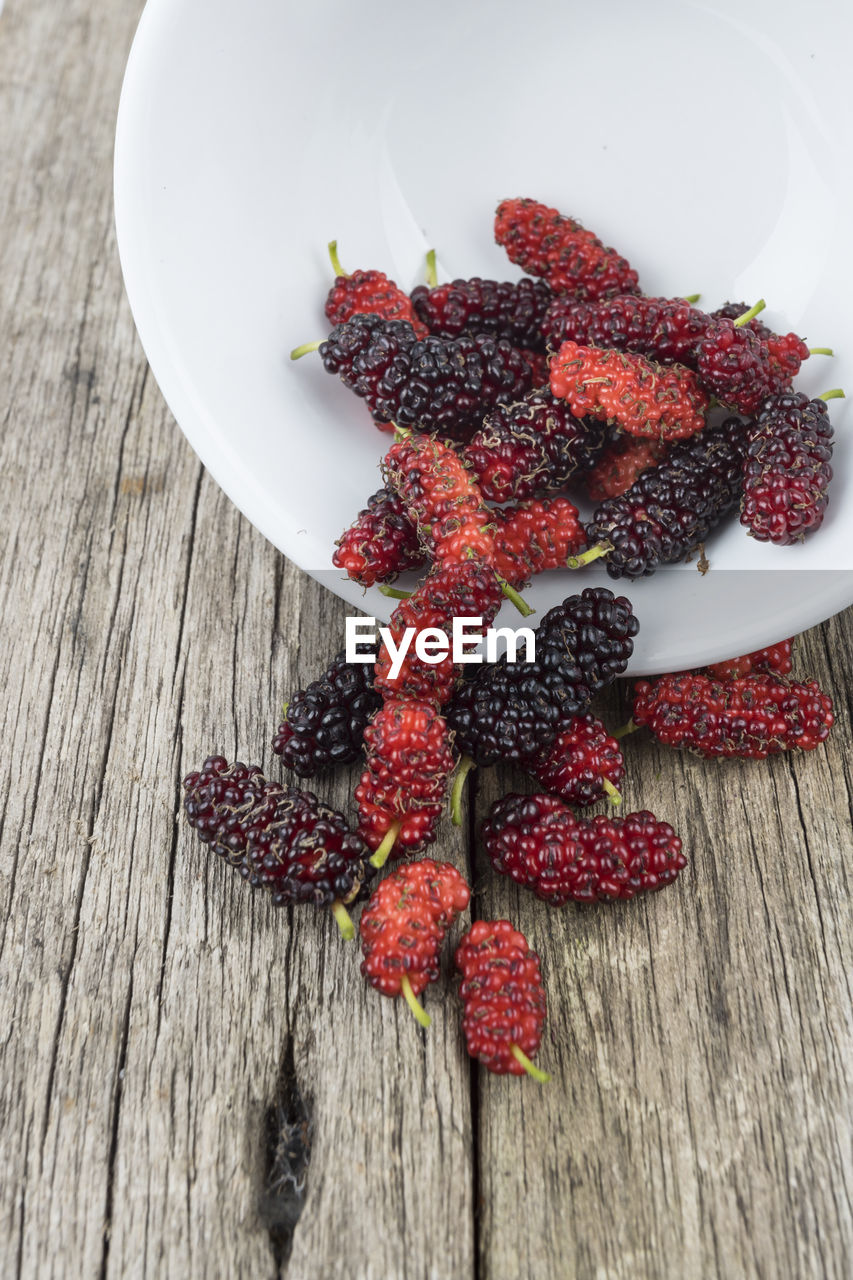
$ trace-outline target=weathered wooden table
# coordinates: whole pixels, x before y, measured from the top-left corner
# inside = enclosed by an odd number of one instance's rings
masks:
[[[181,777],[212,749],[262,762],[279,777],[269,740],[283,696],[313,674],[342,631],[345,607],[288,563],[241,517],[206,474],[167,412],[138,345],[120,277],[112,223],[111,154],[116,101],[140,0],[8,0],[0,21],[2,504],[2,942],[1,1275],[44,1276],[532,1277],[841,1276],[851,1270],[850,779],[851,611],[804,637],[798,662],[835,696],[839,722],[827,746],[805,757],[723,768],[631,740],[626,808],[651,807],[683,833],[691,866],[666,894],[618,907],[554,912],[488,874],[473,840],[447,827],[437,851],[473,875],[475,914],[510,915],[542,954],[551,1012],[540,1061],[554,1073],[548,1087],[472,1070],[461,1046],[454,995],[428,994],[433,1029],[421,1033],[402,1004],[381,999],[359,979],[357,947],[341,944],[331,918],[272,908],[208,858],[177,818]],[[510,778],[492,775],[474,789],[468,829]],[[322,787],[332,802],[347,807],[350,774]],[[620,690],[608,706],[612,724],[625,714]]]

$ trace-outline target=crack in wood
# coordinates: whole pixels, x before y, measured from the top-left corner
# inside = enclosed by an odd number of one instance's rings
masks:
[[[265,1114],[263,1127],[264,1165],[263,1187],[258,1200],[258,1215],[269,1236],[278,1273],[282,1275],[290,1257],[295,1229],[305,1204],[313,1134],[313,1119],[309,1102],[300,1090],[296,1074],[292,1036],[287,1036],[273,1100]]]

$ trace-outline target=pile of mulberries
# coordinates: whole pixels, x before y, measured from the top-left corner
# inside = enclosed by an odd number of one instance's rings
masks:
[[[332,564],[353,581],[399,599],[376,651],[350,662],[342,651],[307,687],[290,692],[272,745],[282,767],[303,780],[361,761],[348,817],[309,792],[267,778],[260,768],[213,755],[184,779],[184,812],[201,843],[277,906],[311,904],[333,914],[345,939],[356,936],[347,908],[372,895],[359,920],[363,978],[380,994],[404,1000],[422,1028],[431,1024],[420,999],[428,985],[446,983],[451,956],[460,974],[458,1017],[470,1057],[491,1072],[549,1080],[537,1063],[547,1011],[539,957],[512,921],[479,919],[470,883],[458,867],[421,856],[438,838],[446,810],[459,824],[466,779],[474,767],[515,766],[522,788],[498,798],[480,825],[474,873],[488,865],[553,909],[591,910],[672,887],[688,864],[680,835],[648,809],[621,813],[631,750],[618,739],[643,728],[661,744],[711,759],[750,759],[819,749],[834,725],[833,703],[813,680],[794,678],[790,638],[705,667],[635,682],[630,722],[618,732],[602,722],[593,700],[629,667],[639,623],[630,599],[599,586],[567,595],[528,631],[536,650],[470,665],[452,649],[458,623],[492,625],[505,597],[524,615],[532,611],[520,593],[536,575],[601,563],[611,577],[637,579],[692,555],[706,573],[705,543],[724,520],[738,518],[755,539],[792,546],[820,528],[828,505],[833,437],[827,404],[840,390],[811,400],[792,386],[804,361],[818,352],[795,333],[777,334],[759,318],[765,302],[729,302],[705,312],[692,299],[647,296],[627,258],[575,219],[525,197],[498,204],[494,239],[526,274],[511,282],[475,277],[437,283],[434,252],[427,255],[427,281],[408,293],[379,269],[343,270],[333,241],[328,248],[334,277],[324,302],[329,335],[292,353],[319,351],[320,364],[366,405],[376,425],[395,434],[381,464],[383,486],[362,501],[332,553]],[[390,585],[405,573],[418,576],[411,591]]]

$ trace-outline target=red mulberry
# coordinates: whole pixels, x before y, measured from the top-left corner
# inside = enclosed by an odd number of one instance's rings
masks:
[[[667,746],[682,747],[704,757],[761,759],[790,749],[813,750],[827,738],[834,719],[831,699],[813,682],[806,684],[782,681],[769,674],[755,674],[722,683],[701,675],[668,675],[653,682],[639,681],[635,687],[632,719],[635,726],[647,726],[658,740]]]
[[[395,490],[384,487],[370,497],[366,508],[360,512],[354,524],[347,529],[339,540],[333,558],[333,565],[344,570],[351,579],[366,587],[391,581],[399,574],[411,568],[419,568],[425,558],[419,537],[402,498]]]
[[[740,519],[755,539],[782,545],[798,542],[822,524],[828,502],[828,489],[833,473],[830,463],[833,449],[833,430],[824,398],[811,400],[801,393],[793,392],[769,397],[750,430],[744,470],[744,488]]]
[[[373,314],[388,320],[401,320],[411,324],[417,337],[424,337],[429,332],[428,328],[417,316],[408,295],[383,273],[377,270],[360,270],[350,274],[344,272],[337,255],[337,244],[333,240],[329,245],[329,254],[337,277],[328,294],[325,305],[325,315],[333,326],[345,323],[355,315]]]
[[[381,866],[393,846],[395,857],[419,852],[435,839],[435,828],[442,811],[447,779],[454,765],[446,722],[431,705],[424,702],[387,699],[364,731],[366,768],[354,794],[359,811],[359,833],[375,854],[373,865]]]
[[[792,667],[792,639],[788,639],[737,658],[721,661],[707,666],[700,672],[713,680],[721,681],[738,679],[755,672],[765,672],[774,673],[778,676],[790,674]]]
[[[690,370],[680,365],[660,366],[642,356],[579,345],[570,341],[563,344],[551,362],[551,392],[558,398],[565,399],[576,417],[591,416],[617,425],[629,434],[667,441],[689,437],[702,429],[709,400]]]
[[[431,1021],[416,999],[429,983],[438,980],[441,947],[448,930],[459,914],[467,908],[470,900],[470,888],[453,866],[426,860],[402,865],[378,885],[361,917],[360,930],[364,959],[360,969],[370,985],[383,994],[392,997],[403,994],[421,1025],[428,1026]]]
[[[413,628],[416,633],[432,628],[451,637],[454,617],[482,617],[484,629],[491,625],[502,603],[501,587],[493,569],[477,559],[459,563],[435,566],[410,597],[400,602],[389,621],[394,644],[398,647],[407,628]],[[458,675],[450,649],[440,661],[428,663],[418,657],[414,644],[408,650],[396,675],[391,676],[392,656],[388,647],[383,644],[375,667],[375,688],[386,698],[414,698],[440,707],[450,700]]]
[[[552,905],[561,906],[571,900],[578,902],[630,899],[639,894],[660,889],[673,882],[686,864],[680,840],[670,825],[658,821],[649,811],[640,811],[622,818],[599,815],[588,821],[573,814],[560,799],[550,795],[509,795],[496,803],[482,829],[483,844],[494,868]]]
[[[549,1080],[548,1074],[533,1066],[531,1059],[539,1050],[546,1014],[546,1001],[537,954],[531,950],[524,936],[505,920],[491,922],[482,920],[474,923],[462,940],[455,954],[455,964],[462,974],[460,994],[464,1009],[462,1022],[468,1053],[493,1073],[521,1075],[526,1072],[542,1082]]]
[[[640,438],[618,432],[616,439],[609,445],[596,463],[585,475],[586,491],[593,500],[599,502],[625,493],[643,473],[659,465],[666,456],[667,446],[658,440]]]
[[[618,789],[624,775],[624,761],[616,739],[610,736],[602,722],[589,712],[573,717],[564,731],[557,736],[548,751],[527,766],[533,777],[566,804],[576,807],[590,806],[607,796],[618,803],[620,798]]]
[[[612,295],[638,292],[638,277],[627,261],[575,220],[531,199],[506,199],[498,206],[495,222],[495,241],[504,247],[510,259],[530,275],[544,277],[554,293],[571,295],[580,299],[593,299]]]

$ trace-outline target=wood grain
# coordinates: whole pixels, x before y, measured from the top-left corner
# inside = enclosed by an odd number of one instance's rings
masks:
[[[0,451],[5,500],[0,505],[0,719],[8,768],[0,772],[0,1275],[31,1277],[217,1275],[391,1277],[846,1275],[851,1265],[850,1014],[850,611],[806,636],[801,663],[834,693],[840,722],[827,747],[803,758],[723,769],[631,741],[626,806],[655,808],[683,832],[691,864],[677,886],[656,898],[612,909],[552,911],[490,875],[471,833],[491,798],[520,780],[495,772],[476,781],[467,828],[446,828],[435,852],[474,872],[476,915],[510,914],[542,954],[551,1014],[540,1060],[555,1074],[550,1086],[492,1078],[470,1068],[461,1043],[451,974],[426,998],[434,1024],[425,1036],[404,1009],[363,987],[356,946],[341,944],[331,920],[297,910],[276,911],[207,857],[177,818],[181,777],[212,750],[260,761],[279,777],[269,744],[280,702],[335,649],[346,607],[282,559],[229,504],[179,434],[145,365],[122,289],[112,228],[111,148],[121,74],[141,4],[7,0],[0,22],[0,219],[0,383],[6,390]],[[318,786],[333,804],[348,807],[352,771]]]

